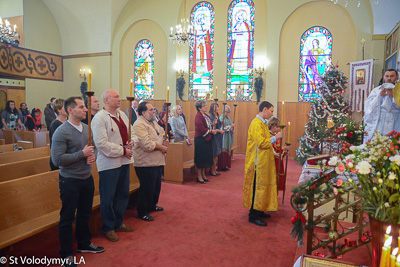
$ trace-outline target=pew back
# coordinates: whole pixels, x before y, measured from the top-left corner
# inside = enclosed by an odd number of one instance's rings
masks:
[[[19,161],[24,160],[32,159],[46,156],[50,156],[50,148],[48,145],[47,147],[28,149],[29,150],[14,151],[10,152],[0,153],[0,164],[3,164],[15,162]]]
[[[22,147],[24,150],[33,148],[33,143],[28,141],[17,141],[16,145],[18,146],[16,147]],[[0,152],[9,152],[14,151],[14,144],[5,144],[1,145],[0,143]]]
[[[2,174],[0,178],[0,182],[2,182],[15,179],[33,175],[50,171],[49,158],[51,157],[49,156],[39,158],[19,161],[11,163],[4,164],[0,164],[0,173]]]
[[[26,238],[51,227],[56,225],[59,220],[59,211],[61,207],[61,203],[59,197],[59,192],[58,171],[54,171],[12,180],[0,183],[0,204],[0,230],[0,249]]]
[[[164,178],[166,182],[181,184],[183,183],[183,169],[190,169],[194,168],[194,144],[189,146],[185,141],[182,142],[174,143],[170,143],[168,147],[168,152],[166,158],[166,164],[164,168]]]

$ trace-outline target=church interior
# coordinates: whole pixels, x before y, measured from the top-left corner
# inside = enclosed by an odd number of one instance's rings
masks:
[[[372,266],[372,245],[363,246],[314,265],[295,265],[299,256],[308,254],[319,260],[330,253],[328,249],[309,252],[306,237],[302,247],[291,237],[292,217],[296,214],[291,205],[292,187],[297,186],[303,168],[294,160],[307,124],[312,103],[320,97],[318,87],[331,65],[346,77],[344,97],[352,102],[351,118],[361,124],[364,116],[362,91],[353,91],[352,83],[364,86],[368,92],[377,86],[387,69],[400,69],[400,0],[207,0],[0,0],[0,113],[6,109],[7,101],[13,100],[18,110],[21,103],[26,103],[29,110],[36,108],[43,110],[52,97],[65,99],[71,96],[83,96],[88,89],[100,99],[100,107],[104,107],[101,97],[105,89],[115,89],[121,97],[121,110],[125,112],[131,106],[127,97],[148,101],[161,112],[165,102],[182,106],[188,132],[195,133],[196,100],[217,101],[221,115],[225,105],[230,106],[235,128],[231,169],[204,186],[196,183],[193,165],[193,148],[172,147],[167,157],[160,201],[166,210],[149,223],[137,220],[135,209],[127,209],[125,219],[136,228],[134,232],[124,234],[118,243],[108,242],[97,228],[101,228],[99,191],[96,187],[91,224],[93,239],[107,251],[98,255],[84,255],[85,266],[245,266],[257,264],[267,266]],[[5,140],[0,145],[0,193],[0,218],[0,251],[1,263],[12,265],[11,257],[58,258],[58,226],[60,202],[57,177],[48,172],[49,149],[45,126],[41,132],[16,134],[1,130],[0,138]],[[281,120],[284,143],[291,143],[286,162],[286,190],[278,192],[279,210],[274,211],[266,229],[247,223],[247,211],[242,205],[244,166],[249,126],[258,112],[258,103],[266,100],[274,106],[274,115]],[[35,154],[14,154],[21,152],[1,149],[17,142],[26,148],[23,153],[36,148]],[[133,201],[140,184],[131,166],[130,194]],[[368,74],[359,72],[352,79],[354,63],[368,61]],[[353,97],[353,92],[360,92],[360,97]],[[189,157],[193,166],[187,166]],[[354,238],[349,234],[347,243]]]

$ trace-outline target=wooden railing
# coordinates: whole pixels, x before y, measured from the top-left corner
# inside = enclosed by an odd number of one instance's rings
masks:
[[[297,194],[293,194],[291,198],[291,204],[294,210],[303,213],[307,212],[305,228],[307,234],[306,245],[306,254],[311,255],[315,251],[321,248],[330,247],[330,254],[324,257],[335,258],[364,245],[371,241],[369,233],[365,228],[370,225],[368,219],[360,207],[360,203],[361,199],[353,195],[346,189],[336,195],[327,196],[322,200],[315,198],[313,194],[308,195],[304,205],[296,205],[293,201]],[[317,226],[325,222],[327,226],[330,224],[329,238],[323,238],[315,231]],[[329,174],[323,174],[320,178],[315,180],[306,190],[311,190],[316,187],[326,184],[329,180]],[[315,217],[315,211],[319,208],[333,203],[333,212],[326,215]],[[345,245],[345,238],[358,231],[357,239],[350,245]],[[350,227],[340,219],[344,213],[352,215],[352,223]],[[342,199],[346,196],[346,200]]]

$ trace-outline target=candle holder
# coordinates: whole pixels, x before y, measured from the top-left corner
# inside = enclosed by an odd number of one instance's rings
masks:
[[[178,70],[180,71],[176,71],[177,78],[178,77],[183,77],[185,75],[185,71],[182,69]]]
[[[218,102],[218,98],[214,98],[214,101],[217,102]]]
[[[287,174],[288,160],[288,156],[289,156],[287,153],[286,158],[285,164],[284,181],[283,191],[282,200],[282,204],[284,204],[285,195],[286,189],[286,182]],[[291,146],[292,143],[288,142],[286,142],[285,145],[287,146]],[[280,169],[280,164],[279,167]],[[279,187],[279,184],[278,185]]]
[[[85,83],[86,79],[86,69],[80,69],[79,77],[84,79],[83,80]]]
[[[131,124],[132,116],[132,112],[133,111],[129,112],[129,128],[128,132],[129,136],[129,143],[131,140]],[[135,99],[134,97],[130,96],[126,97],[126,98],[129,102],[129,108],[132,109],[132,103]]]
[[[235,104],[232,106],[234,106],[234,110],[233,123],[235,123],[236,107],[239,105]]]
[[[259,68],[255,68],[255,70],[254,70],[256,74],[258,74],[260,77],[265,71],[264,67],[257,67]]]
[[[87,100],[88,112],[87,116],[88,118],[88,146],[92,146],[92,142],[91,125],[91,97],[94,96],[95,93],[92,91],[86,91],[85,94],[88,98]]]
[[[167,102],[163,104],[166,106],[166,115],[165,113],[166,118],[165,127],[164,140],[169,140],[168,135],[168,131],[169,131],[168,127],[169,113],[169,108],[171,105],[171,103],[167,103]]]

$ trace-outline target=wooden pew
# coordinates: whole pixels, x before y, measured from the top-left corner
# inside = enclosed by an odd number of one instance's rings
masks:
[[[59,221],[59,213],[61,206],[59,195],[58,171],[53,172],[49,172],[12,180],[0,183],[0,216],[0,249],[7,247],[17,242],[57,225]]]
[[[18,161],[32,159],[46,156],[50,156],[50,148],[48,145],[47,147],[28,149],[29,150],[14,151],[10,152],[0,153],[0,164],[12,163]]]
[[[3,182],[0,182],[0,221],[0,249],[7,248],[12,251],[11,246],[15,243],[55,226],[59,223],[60,216],[59,214],[61,206],[59,191],[59,171],[57,170],[16,179]],[[97,213],[99,213],[100,199],[98,188],[99,178],[95,163],[92,170],[95,186],[95,190],[93,202],[93,211],[92,218],[95,219]],[[139,182],[132,165],[130,171],[130,194],[136,192],[139,187]]]
[[[4,145],[5,143],[5,139],[0,139],[0,145]]]
[[[43,147],[47,146],[48,143],[47,138],[48,132],[46,131],[34,132],[28,131],[24,131],[23,136],[23,140],[32,142],[34,148]]]
[[[17,142],[18,141],[29,141],[33,143],[34,148],[47,146],[48,142],[48,131],[33,132],[24,130],[13,131],[11,130],[3,130],[3,134],[5,141],[6,144],[12,144]]]
[[[15,131],[11,130],[7,130],[3,129],[3,136],[5,140],[5,144],[12,144],[18,142],[16,141],[25,140],[23,139],[24,131],[22,130]]]
[[[22,147],[24,150],[33,148],[33,143],[32,143],[28,141],[19,141],[16,143],[17,147]],[[0,152],[10,152],[14,151],[14,145],[16,144],[2,144],[4,145],[0,145]]]
[[[194,132],[189,132],[189,135],[192,140],[193,145],[187,145],[186,141],[175,143],[170,143],[168,147],[168,151],[166,159],[166,164],[164,168],[164,180],[169,183],[182,184],[183,182],[183,170],[190,169],[193,173],[195,168],[194,159]]]
[[[50,171],[49,160],[50,156],[46,156],[38,158],[19,161],[14,162],[5,164],[0,164],[0,173],[2,174],[0,177],[0,182],[2,182],[15,179],[33,175]]]

